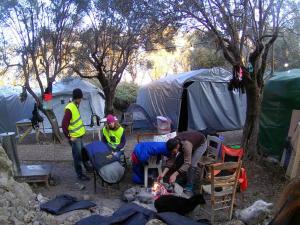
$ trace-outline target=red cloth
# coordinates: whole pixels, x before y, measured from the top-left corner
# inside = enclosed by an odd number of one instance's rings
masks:
[[[240,190],[242,191],[246,191],[246,190],[248,186],[248,182],[245,168],[241,168],[240,177],[239,176]]]
[[[139,161],[135,153],[133,152],[131,155],[131,160],[133,164],[138,164],[139,162]]]
[[[62,128],[64,135],[68,138],[70,138],[69,131],[68,132],[68,127],[70,123],[71,117],[72,119],[72,114],[70,110],[68,109],[66,109],[65,112],[64,117],[62,121]]]
[[[53,97],[51,93],[49,94],[44,94],[43,99],[45,100],[43,101],[48,101],[52,100]]]

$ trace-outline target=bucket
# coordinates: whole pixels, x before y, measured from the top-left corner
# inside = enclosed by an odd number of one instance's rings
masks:
[[[171,120],[165,117],[161,116],[157,116],[157,125],[158,133],[161,134],[167,134],[171,132]]]

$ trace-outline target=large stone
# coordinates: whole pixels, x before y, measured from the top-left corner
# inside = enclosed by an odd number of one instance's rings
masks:
[[[114,212],[112,209],[105,207],[101,207],[98,214],[102,216],[111,216]]]
[[[11,177],[12,175],[12,163],[9,159],[4,149],[0,146],[0,177]]]
[[[242,221],[238,220],[233,220],[225,222],[219,222],[215,224],[217,225],[245,225]]]
[[[137,200],[142,203],[150,204],[154,202],[154,200],[153,196],[151,192],[148,192],[144,190],[141,190],[136,196],[136,200]]]
[[[124,192],[122,197],[123,201],[130,202],[134,201],[136,196],[141,190],[141,188],[139,187],[134,187],[130,188],[125,191]]]
[[[40,193],[37,195],[37,199],[40,204],[42,204],[48,201],[49,201],[49,199],[45,197]]]
[[[167,225],[167,224],[160,220],[156,219],[151,219],[153,220],[148,221],[146,225]]]
[[[259,224],[265,220],[270,215],[273,204],[271,203],[264,202],[263,200],[259,200],[255,202],[251,206],[242,210],[237,210],[236,213],[236,217],[248,225],[255,225]]]
[[[24,218],[24,222],[27,223],[33,222],[33,218],[34,218],[36,213],[34,211],[30,211],[26,214],[25,214]]]

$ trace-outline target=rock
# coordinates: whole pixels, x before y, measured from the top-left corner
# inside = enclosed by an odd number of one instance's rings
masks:
[[[35,217],[35,212],[31,211],[27,213],[24,217],[24,222],[28,223],[32,222],[34,217]]]
[[[102,207],[99,211],[99,215],[104,216],[110,216],[115,212],[111,209],[106,207]]]
[[[91,200],[91,196],[86,194],[84,195],[83,196],[83,200]]]
[[[146,225],[167,225],[167,224],[160,220],[156,219],[151,219],[153,220],[148,221]]]
[[[141,190],[141,188],[137,187],[133,187],[128,189],[123,193],[122,199],[123,201],[130,202],[134,201],[136,196]]]
[[[249,207],[242,210],[237,210],[236,213],[236,217],[248,225],[254,225],[258,224],[262,222],[268,217],[271,212],[271,207],[272,209],[273,205],[274,204],[265,202],[263,200],[259,200],[255,202],[254,203],[254,204]]]
[[[137,200],[142,203],[150,204],[154,202],[154,199],[152,193],[150,193],[144,190],[143,190],[136,195],[136,200]]]
[[[9,159],[4,149],[0,146],[0,177],[12,177],[12,163]]]
[[[75,187],[79,190],[83,190],[87,187],[86,186],[80,183],[75,183]]]
[[[6,199],[0,199],[0,208],[8,208],[10,206],[10,202]]]
[[[245,225],[242,221],[238,220],[232,220],[230,221],[226,222],[222,222],[215,224],[218,225]]]
[[[49,201],[49,199],[45,197],[40,193],[37,195],[37,199],[40,204],[42,204],[48,201]]]
[[[37,195],[33,192],[28,184],[15,181],[12,175],[11,163],[2,147],[0,147],[0,224],[7,225],[72,225],[83,218],[91,215],[90,210],[77,210],[58,216],[51,215],[40,210],[40,204],[47,202],[49,199],[40,194]],[[113,214],[113,210],[104,207],[94,211],[101,215],[106,216]],[[77,183],[78,190],[82,190],[86,187],[82,184]],[[92,197],[89,195],[84,195],[82,199],[88,200]]]

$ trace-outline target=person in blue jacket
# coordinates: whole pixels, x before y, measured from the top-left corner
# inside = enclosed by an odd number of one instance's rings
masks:
[[[153,156],[161,156],[161,155],[169,157],[170,156],[170,152],[167,147],[166,142],[141,142],[136,145],[133,152],[131,156],[132,162],[133,174],[132,181],[135,183],[139,184],[143,184],[144,182],[144,166],[147,162],[150,157]]]

